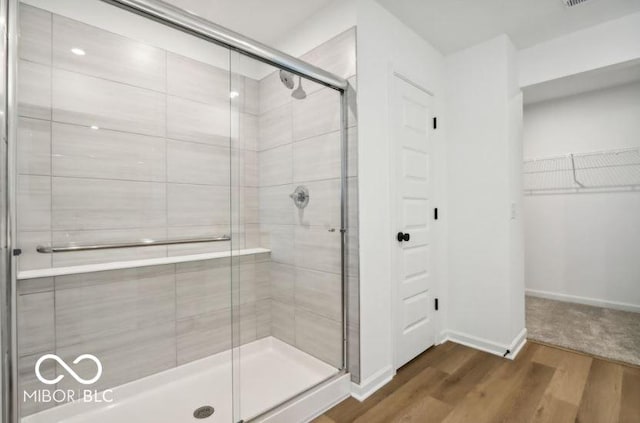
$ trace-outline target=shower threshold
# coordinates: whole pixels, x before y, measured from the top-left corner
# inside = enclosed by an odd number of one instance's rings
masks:
[[[99,403],[75,402],[62,405],[22,418],[22,423],[177,423],[210,422],[228,423],[233,421],[233,404],[232,391],[233,369],[231,364],[232,352],[228,350],[199,360],[113,388],[113,403]],[[235,358],[241,363],[235,368],[235,375],[241,381],[235,390],[240,399],[235,404],[240,407],[240,419],[246,420],[258,415],[308,389],[337,373],[337,369],[300,350],[273,337],[268,337],[242,346]],[[199,419],[194,418],[194,411],[204,406],[214,407],[215,411],[210,417]]]

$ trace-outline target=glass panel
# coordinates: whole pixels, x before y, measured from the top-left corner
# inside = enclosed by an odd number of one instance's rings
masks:
[[[234,214],[234,249],[258,249],[255,254],[236,257],[237,293],[233,300],[237,315],[239,348],[235,349],[234,381],[236,420],[247,420],[266,412],[336,374],[343,366],[343,303],[341,245],[341,98],[339,92],[251,59],[236,52],[231,52],[231,78],[237,133],[238,160],[231,165],[237,182],[232,191]]]
[[[215,412],[216,421],[233,422],[232,377],[233,320],[231,274],[231,242],[211,240],[231,235],[231,128],[229,50],[97,0],[31,0],[20,5],[18,180],[17,246],[24,252],[19,258],[18,304],[19,404],[23,423],[72,421],[79,423],[174,423]],[[145,246],[51,253],[50,248],[101,245],[141,243]]]

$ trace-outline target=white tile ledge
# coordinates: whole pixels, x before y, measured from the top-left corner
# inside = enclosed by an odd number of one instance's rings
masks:
[[[254,248],[250,249],[245,249],[201,254],[166,257],[149,259],[124,261],[64,267],[22,271],[18,273],[17,279],[21,280],[77,274],[141,267],[180,263],[222,258],[270,253],[271,249],[259,248]]]

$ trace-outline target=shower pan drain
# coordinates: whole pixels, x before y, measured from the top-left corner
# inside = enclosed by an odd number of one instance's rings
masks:
[[[214,414],[215,410],[213,407],[209,406],[203,406],[198,408],[194,411],[193,416],[197,419],[202,419],[207,418]]]

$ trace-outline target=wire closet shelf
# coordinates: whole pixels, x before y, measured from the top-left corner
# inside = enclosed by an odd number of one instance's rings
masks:
[[[621,191],[640,191],[640,147],[627,149],[571,154],[566,155],[528,160],[524,160],[523,173],[523,179],[524,191],[526,195],[557,193],[567,193]]]

